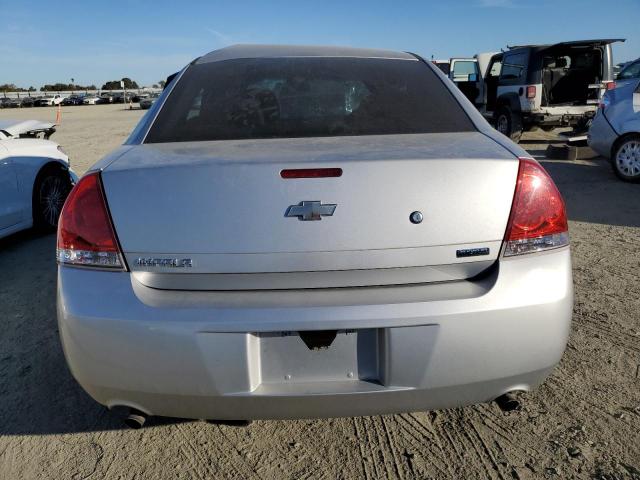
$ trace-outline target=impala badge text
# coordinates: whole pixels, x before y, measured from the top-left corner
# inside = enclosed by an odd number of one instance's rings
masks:
[[[188,258],[146,258],[138,257],[135,262],[137,266],[150,267],[158,267],[181,268],[189,268],[193,267],[193,263],[192,259]]]

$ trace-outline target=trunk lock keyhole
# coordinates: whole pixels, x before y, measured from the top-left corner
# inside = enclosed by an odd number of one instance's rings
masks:
[[[416,224],[420,224],[423,220],[423,214],[419,211],[415,211],[410,214],[409,220],[410,218],[411,223]]]

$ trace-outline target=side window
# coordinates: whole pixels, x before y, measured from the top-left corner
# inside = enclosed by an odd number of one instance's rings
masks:
[[[500,76],[500,80],[509,80],[516,81],[520,80],[524,81],[527,59],[526,53],[517,53],[519,54],[506,55],[504,59]]]
[[[618,76],[618,79],[625,79],[640,78],[640,62],[636,62],[629,65],[624,68]]]
[[[464,61],[458,60],[454,62],[453,72],[454,76],[463,75],[472,75],[476,73],[476,62],[470,61]]]
[[[493,77],[498,77],[500,74],[501,69],[502,65],[502,60],[498,60],[493,63],[492,64],[490,70],[489,68],[488,76]]]

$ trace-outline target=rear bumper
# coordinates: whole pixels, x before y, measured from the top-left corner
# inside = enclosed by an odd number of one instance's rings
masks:
[[[589,147],[606,158],[610,158],[612,147],[618,136],[609,123],[604,114],[600,113],[594,119],[590,127],[587,137]]]
[[[584,122],[593,117],[594,112],[586,112],[588,113],[566,114],[551,114],[535,113],[523,114],[523,120],[526,126],[534,126],[536,125],[554,127],[572,127]]]
[[[354,416],[443,408],[488,401],[510,390],[527,390],[541,383],[561,357],[567,341],[571,319],[573,290],[569,249],[502,260],[490,275],[474,282],[457,282],[421,286],[286,292],[173,292],[154,290],[138,284],[130,274],[60,267],[58,275],[58,324],[67,362],[75,378],[92,397],[106,406],[127,405],[151,414],[192,418],[240,419]],[[337,337],[327,350],[309,350],[296,332],[339,329]]]

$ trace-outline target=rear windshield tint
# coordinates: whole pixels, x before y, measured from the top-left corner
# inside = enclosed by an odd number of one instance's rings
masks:
[[[279,58],[240,59],[194,65],[189,67],[168,97],[146,139],[146,143],[244,139],[454,132],[474,130],[474,126],[462,108],[434,72],[424,62],[409,60],[289,57]]]

